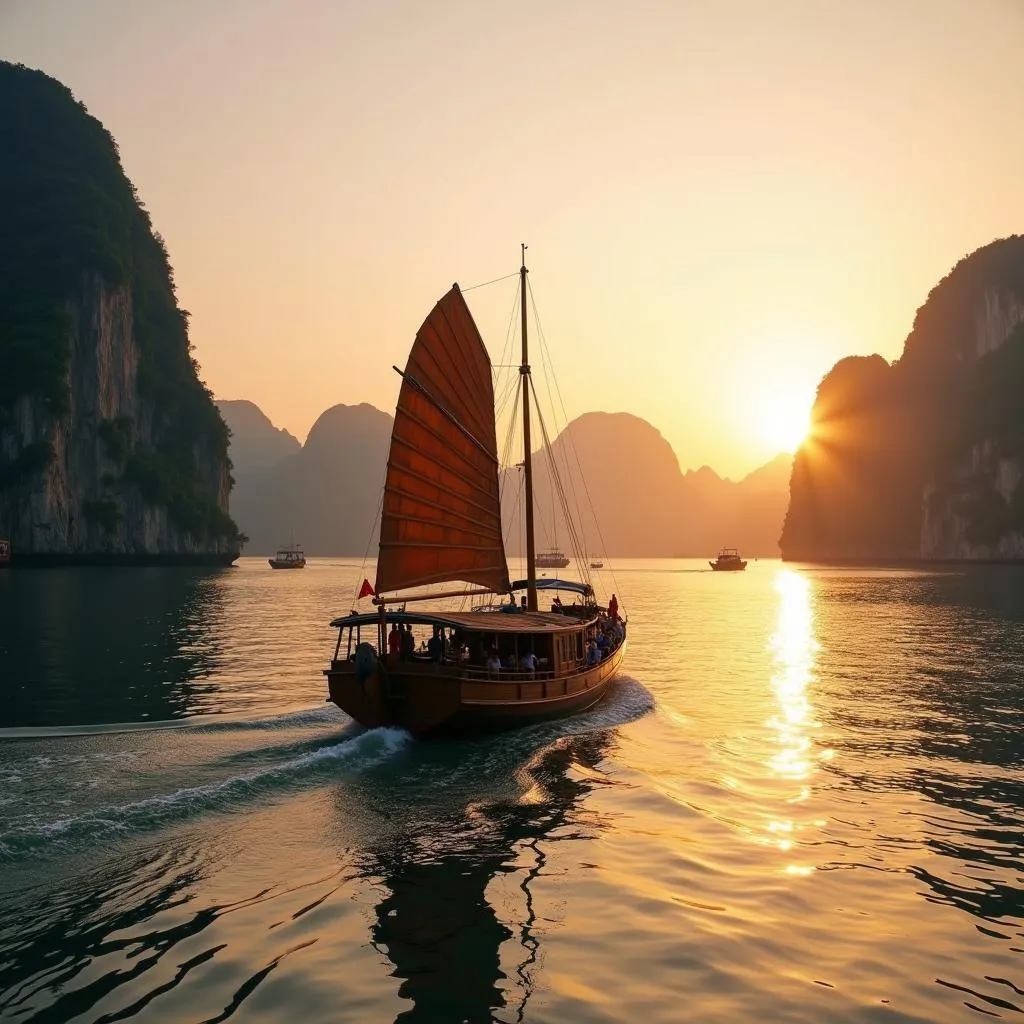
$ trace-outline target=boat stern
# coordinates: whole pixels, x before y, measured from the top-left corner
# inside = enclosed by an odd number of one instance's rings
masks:
[[[457,679],[447,678],[430,667],[423,670],[400,662],[392,666],[378,659],[370,675],[360,676],[352,662],[335,662],[324,673],[328,681],[329,699],[365,728],[394,727],[405,729],[415,736],[421,736],[440,728],[460,710],[460,685]]]

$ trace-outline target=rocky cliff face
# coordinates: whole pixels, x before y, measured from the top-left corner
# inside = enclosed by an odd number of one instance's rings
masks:
[[[63,86],[39,72],[0,62],[0,136],[13,159],[0,164],[0,395],[0,536],[10,539],[13,561],[231,561],[242,541],[227,512],[231,482],[226,428],[197,374],[187,337],[187,315],[178,308],[167,253],[120,165],[114,141]]]
[[[86,274],[79,294],[68,301],[70,354],[67,373],[68,411],[56,417],[39,396],[27,395],[18,398],[0,435],[0,464],[16,465],[26,452],[41,452],[39,469],[27,471],[0,491],[0,533],[8,537],[16,557],[84,558],[103,555],[140,558],[181,556],[202,561],[204,556],[238,555],[236,538],[195,536],[175,523],[168,504],[149,502],[135,483],[124,479],[129,453],[157,448],[153,410],[138,392],[139,349],[133,334],[132,299],[127,287],[109,289],[96,274]],[[202,444],[192,453],[203,487],[217,507],[226,512],[231,481],[227,460]]]
[[[997,529],[994,536],[981,537],[978,531],[978,516],[972,507],[972,494],[979,490],[989,493],[991,504],[1011,510],[1021,490],[1022,464],[1020,458],[1000,458],[993,442],[989,440],[973,446],[968,461],[959,466],[957,475],[940,486],[933,480],[926,485],[923,498],[923,519],[921,533],[921,557],[928,559],[985,561],[1024,561],[1024,530],[1009,524]]]
[[[996,241],[965,258],[938,284],[919,311],[900,360],[891,366],[878,356],[843,360],[821,382],[813,414],[813,429],[794,464],[789,508],[780,544],[785,558],[815,560],[1024,560],[1024,237]]]

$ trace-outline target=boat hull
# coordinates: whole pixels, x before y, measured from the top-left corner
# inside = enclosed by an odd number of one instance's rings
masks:
[[[384,726],[403,728],[416,736],[484,733],[504,730],[579,713],[592,707],[604,697],[620,666],[625,648],[625,641],[602,662],[571,676],[551,676],[539,672],[534,679],[523,673],[504,673],[496,680],[446,670],[447,666],[379,660],[372,675],[359,681],[353,662],[335,662],[325,672],[329,688],[329,699],[367,729]]]
[[[736,572],[745,570],[747,566],[747,562],[743,561],[727,564],[720,564],[709,561],[712,570],[718,572]]]
[[[305,567],[306,563],[304,559],[300,561],[281,561],[274,559],[268,559],[268,563],[272,569],[280,570],[293,569],[300,569]]]

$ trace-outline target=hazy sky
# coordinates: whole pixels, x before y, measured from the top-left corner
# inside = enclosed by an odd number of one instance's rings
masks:
[[[570,417],[589,410],[632,411],[652,422],[673,445],[684,468],[706,463],[737,476],[769,458],[809,406],[820,377],[844,354],[876,352],[894,359],[929,288],[963,255],[994,238],[1024,230],[1023,0],[777,0],[364,2],[132,0],[0,0],[0,56],[42,69],[66,83],[116,137],[124,163],[168,245],[205,378],[219,398],[248,398],[301,439],[330,404],[367,401],[391,412],[411,339],[431,304],[456,280],[466,286],[517,270],[520,241],[528,241],[532,286]],[[501,352],[513,298],[514,281],[467,295],[495,360]]]

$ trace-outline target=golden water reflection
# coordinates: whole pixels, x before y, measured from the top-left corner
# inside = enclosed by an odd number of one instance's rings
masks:
[[[811,778],[814,767],[814,748],[813,731],[819,728],[811,698],[812,685],[816,677],[816,659],[819,648],[815,635],[812,585],[807,575],[784,567],[775,578],[775,590],[779,597],[778,622],[770,641],[773,663],[771,688],[775,703],[773,713],[766,723],[773,734],[773,752],[767,763],[774,778],[795,784],[785,799],[788,804],[804,803],[811,797]],[[800,825],[787,817],[770,821],[767,826],[770,842],[783,852],[793,850]],[[785,869],[787,874],[797,876],[810,874],[812,868],[790,863]]]

